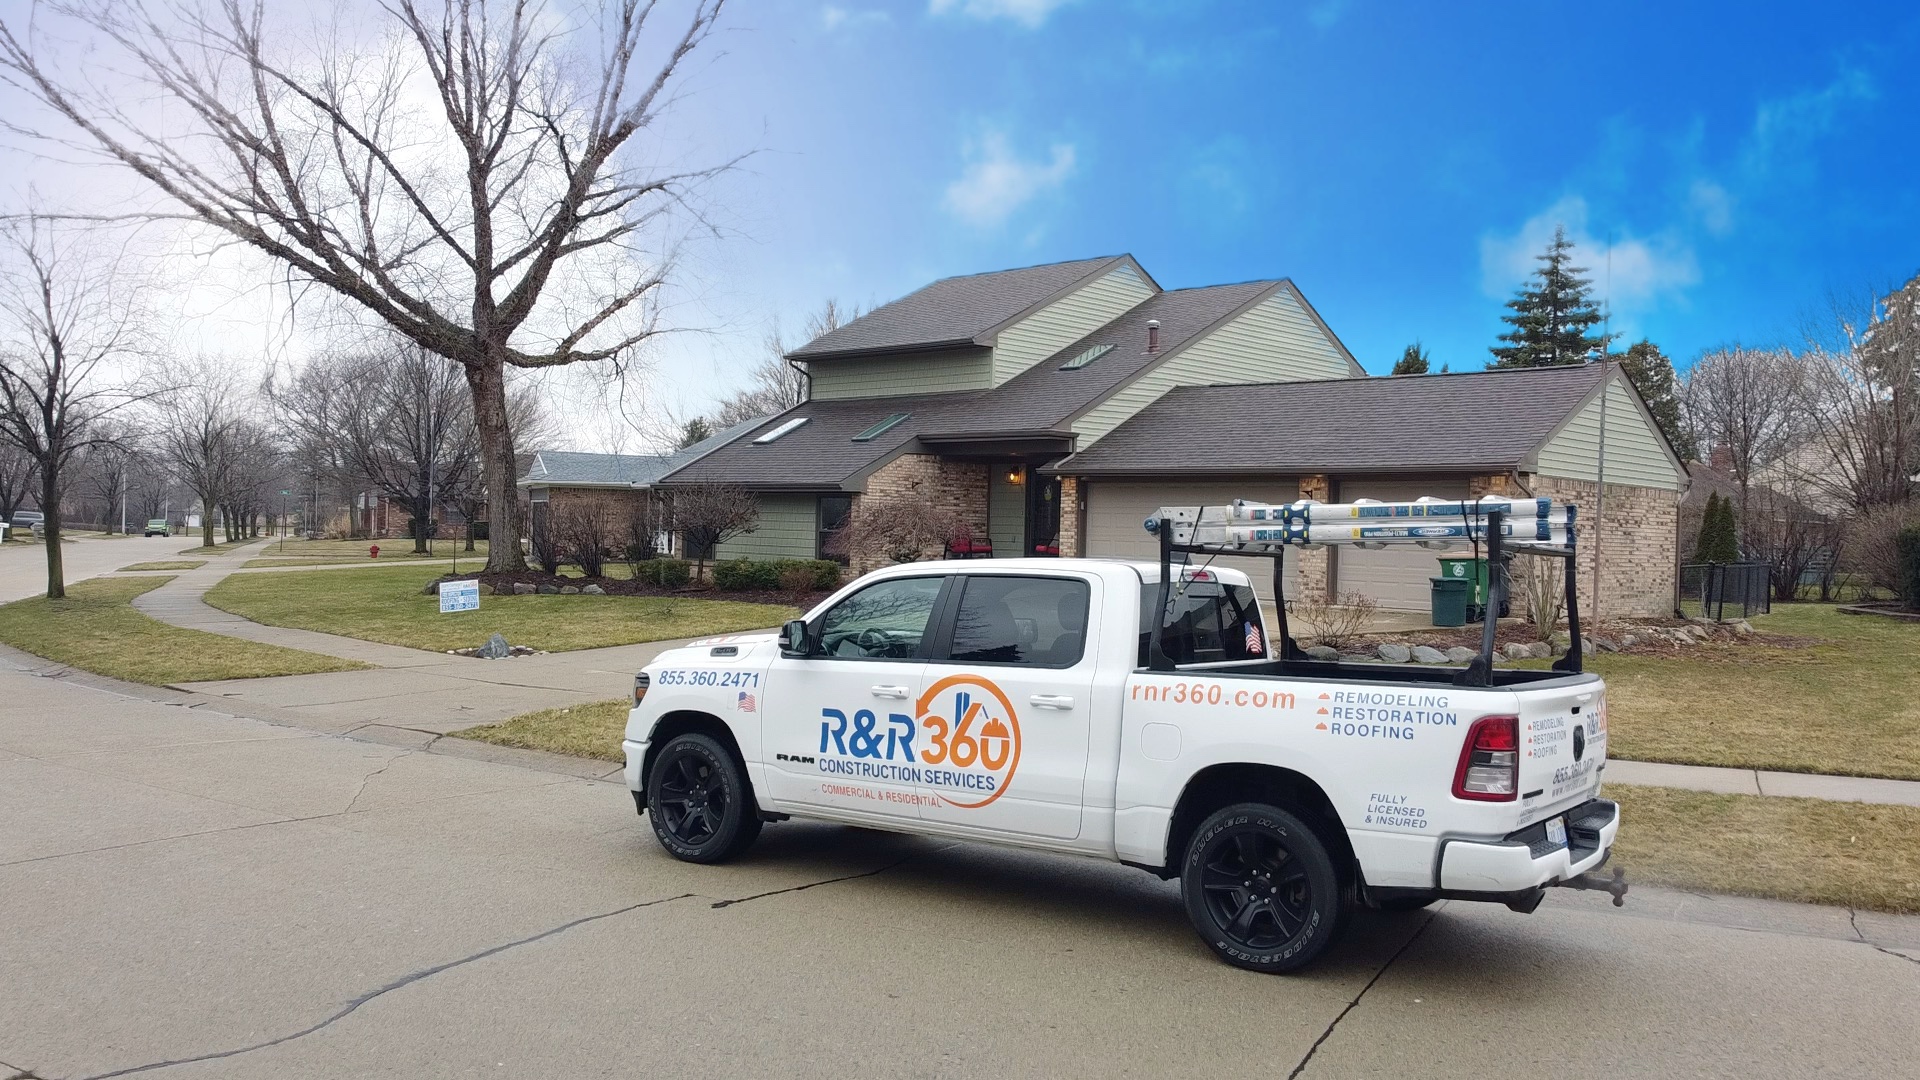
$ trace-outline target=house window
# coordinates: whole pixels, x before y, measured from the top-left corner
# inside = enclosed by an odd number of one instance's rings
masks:
[[[825,495],[818,498],[817,516],[816,558],[833,560],[845,566],[850,562],[846,554],[831,555],[827,553],[827,545],[833,534],[846,524],[851,512],[852,500],[851,495]]]
[[[770,444],[807,423],[808,417],[796,417],[783,423],[752,440],[753,444],[758,445]]]
[[[884,433],[909,418],[910,414],[906,413],[895,413],[852,437],[851,441],[858,442],[867,442]]]

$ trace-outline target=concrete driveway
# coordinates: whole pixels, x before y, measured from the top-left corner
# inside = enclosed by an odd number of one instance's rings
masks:
[[[660,854],[621,786],[557,771],[383,745],[125,696],[0,665],[0,973],[0,1077],[424,1077],[1509,1076],[1913,1077],[1920,921],[1638,889],[1622,911],[1591,894],[1555,895],[1532,917],[1460,903],[1409,916],[1362,918],[1329,963],[1303,978],[1258,977],[1217,964],[1188,930],[1173,886],[1122,867],[824,826],[776,824],[740,864],[702,869]]]

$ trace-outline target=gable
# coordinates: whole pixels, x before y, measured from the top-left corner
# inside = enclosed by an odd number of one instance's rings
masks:
[[[1105,274],[997,332],[992,353],[991,385],[998,386],[1151,298],[1157,290],[1128,259]]]
[[[986,389],[991,385],[993,353],[981,346],[952,349],[901,353],[859,358],[814,361],[808,364],[813,400],[833,400]]]
[[[1604,398],[1606,474],[1607,483],[1675,490],[1685,487],[1685,474],[1670,455],[1662,436],[1621,377],[1616,375],[1609,379]],[[1542,444],[1536,458],[1537,472],[1543,475],[1591,481],[1598,480],[1603,397],[1598,393]]]
[[[1270,296],[1148,371],[1078,417],[1071,426],[1082,450],[1177,386],[1265,383],[1347,378],[1359,372],[1349,356],[1316,319],[1290,285],[1282,284]]]

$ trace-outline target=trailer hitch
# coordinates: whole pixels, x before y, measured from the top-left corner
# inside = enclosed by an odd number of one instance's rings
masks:
[[[1554,883],[1556,887],[1562,887],[1579,890],[1602,891],[1612,894],[1614,907],[1624,907],[1624,898],[1629,890],[1622,867],[1615,865],[1612,869],[1612,876],[1607,879],[1596,878],[1591,872],[1581,874],[1569,879]]]

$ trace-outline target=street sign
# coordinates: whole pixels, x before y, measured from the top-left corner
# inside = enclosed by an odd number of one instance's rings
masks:
[[[478,610],[480,595],[477,581],[473,580],[443,582],[439,590],[439,609],[441,613],[446,613]]]

